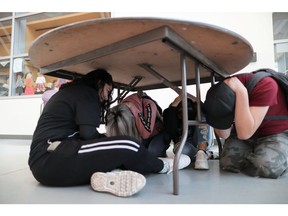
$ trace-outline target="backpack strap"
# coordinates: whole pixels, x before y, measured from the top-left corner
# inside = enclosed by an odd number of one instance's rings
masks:
[[[246,86],[249,96],[252,92],[252,91],[258,82],[264,78],[269,76],[273,76],[271,74],[264,71],[259,71],[258,73],[258,71],[255,73],[251,73],[253,74],[252,76],[245,86]]]
[[[251,73],[253,74],[252,76],[245,86],[247,89],[249,97],[250,95],[252,92],[252,91],[258,82],[264,78],[270,76],[274,76],[269,72],[269,69],[264,69],[262,70],[258,70]],[[268,120],[287,120],[288,118],[288,116],[267,116],[263,119]],[[275,71],[271,70],[270,70],[272,73]]]

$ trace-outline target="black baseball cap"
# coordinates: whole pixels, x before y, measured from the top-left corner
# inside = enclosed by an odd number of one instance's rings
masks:
[[[215,128],[220,129],[226,129],[230,128],[234,121],[234,117],[235,107],[236,96],[235,94],[231,89],[225,82],[222,81],[212,86],[207,92],[206,96],[206,100],[205,100],[203,110],[206,116],[206,120],[209,125]]]

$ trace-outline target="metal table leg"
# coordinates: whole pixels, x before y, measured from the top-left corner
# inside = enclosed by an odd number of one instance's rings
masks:
[[[178,150],[175,155],[173,169],[173,194],[178,196],[179,192],[179,173],[178,167],[180,158],[182,151],[187,139],[188,131],[188,117],[187,98],[187,92],[186,73],[186,57],[184,53],[181,53],[180,58],[182,77],[181,76],[182,82],[182,129],[183,127],[182,134],[180,144],[180,146]]]

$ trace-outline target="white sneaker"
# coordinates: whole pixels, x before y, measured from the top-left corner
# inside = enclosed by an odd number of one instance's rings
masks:
[[[208,156],[203,150],[199,150],[196,155],[195,165],[195,169],[203,170],[207,170],[209,169],[208,162]]]
[[[180,157],[178,165],[178,169],[180,170],[186,168],[184,167],[190,166],[188,165],[192,162],[191,161],[190,157],[184,154],[181,154]],[[170,174],[173,170],[174,161],[174,157],[172,158],[158,158],[160,159],[164,162],[164,166],[167,165],[168,165],[167,174]],[[165,171],[164,173],[166,173]]]
[[[146,184],[146,180],[144,176],[136,172],[130,171],[126,171],[120,170],[122,171],[114,171],[105,173],[101,172],[97,172],[92,175],[91,178],[91,186],[95,191],[102,192],[108,192],[117,196],[124,197],[131,196],[136,193],[140,191],[145,185]]]

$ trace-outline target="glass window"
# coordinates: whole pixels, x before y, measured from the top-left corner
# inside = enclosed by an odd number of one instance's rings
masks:
[[[98,18],[102,17],[102,14],[106,16],[111,15],[104,13],[79,13],[57,12],[52,12],[48,13],[41,13],[23,17],[17,18],[15,20],[15,34],[14,55],[24,54],[28,52],[29,47],[34,40],[41,35],[46,32],[52,29],[71,23],[83,20]]]
[[[33,70],[35,70],[30,63],[29,59],[28,58],[24,58],[20,57],[22,58],[14,58],[13,60],[12,73],[13,71],[12,82],[12,87],[11,89],[12,95],[16,96],[25,95],[30,95],[35,94],[35,87],[33,75]]]
[[[11,42],[12,23],[12,20],[7,20],[9,21],[0,21],[0,57],[6,56],[10,56]]]
[[[0,19],[10,17],[12,17],[12,12],[1,12],[0,15]]]
[[[277,43],[274,45],[275,55],[275,62],[277,70],[277,71],[282,72],[286,72],[284,73],[288,74],[288,39],[287,42]]]
[[[288,12],[276,12],[278,13],[273,13],[273,26],[274,36],[274,40],[288,39]]]
[[[28,57],[23,57],[25,58],[14,58],[13,61],[13,79],[12,84],[13,88],[11,89],[13,97],[14,96],[28,95],[43,94],[45,91],[50,90],[59,89],[61,85],[67,82],[67,80],[49,76],[43,75],[39,72],[39,70],[32,65],[31,62]]]
[[[8,96],[9,88],[9,73],[10,61],[8,60],[0,60],[0,97],[7,96]]]
[[[18,55],[22,54],[27,53],[30,45],[31,45],[32,41],[36,39],[37,37],[51,29],[58,27],[62,25],[62,22],[56,23],[57,17],[67,15],[72,13],[41,13],[39,14],[33,15],[25,17],[16,18],[15,21],[15,32],[14,55]],[[63,19],[62,17],[60,20]]]
[[[273,13],[273,23],[274,43],[275,64],[276,69],[280,72],[284,72],[288,75],[288,13],[286,12],[276,12],[278,13]]]
[[[111,17],[110,12],[85,12],[81,13],[59,12],[39,12],[35,13],[25,12],[15,12],[15,16],[11,13],[0,13],[0,96],[6,96],[9,94],[13,96],[27,95],[42,94],[44,91],[52,89],[59,88],[61,84],[66,83],[66,80],[40,74],[39,72],[39,68],[34,67],[31,62],[28,55],[28,51],[31,44],[36,38],[48,31],[60,26],[84,20],[107,17]],[[12,22],[13,24],[13,38],[12,35]],[[12,62],[10,67],[10,58]],[[12,53],[11,47],[13,47],[13,51]]]
[[[16,16],[26,14],[30,12],[15,12],[15,14]]]

